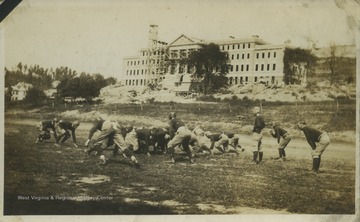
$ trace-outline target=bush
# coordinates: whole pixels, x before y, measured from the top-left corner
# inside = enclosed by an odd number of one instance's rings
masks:
[[[24,100],[24,103],[28,104],[32,106],[38,106],[43,105],[47,98],[44,92],[41,90],[35,88],[31,88],[27,93],[27,94]]]
[[[196,99],[199,101],[212,102],[216,102],[220,101],[220,98],[216,98],[212,95],[203,95],[201,96],[200,96]]]

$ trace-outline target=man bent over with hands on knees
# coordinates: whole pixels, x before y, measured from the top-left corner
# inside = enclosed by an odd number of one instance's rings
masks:
[[[302,121],[298,123],[298,128],[303,131],[305,136],[313,151],[311,153],[313,161],[313,166],[312,170],[314,173],[318,173],[319,171],[320,164],[321,160],[321,156],[324,151],[326,148],[330,143],[330,138],[326,132],[322,132],[318,130],[307,126],[305,121]]]

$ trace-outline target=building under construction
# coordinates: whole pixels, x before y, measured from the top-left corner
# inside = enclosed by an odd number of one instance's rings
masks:
[[[158,25],[150,25],[147,48],[141,49],[139,55],[131,57],[127,57],[123,59],[123,77],[125,86],[130,86],[135,89],[139,89],[148,85],[161,83],[162,87],[178,92],[188,92],[192,81],[192,70],[187,67],[186,59],[192,51],[200,49],[201,44],[211,43],[203,40],[182,35],[177,38],[169,44],[158,40]],[[274,45],[264,41],[257,36],[253,36],[245,39],[237,39],[233,37],[227,39],[210,41],[220,46],[220,49],[227,52],[229,57],[230,65],[229,73],[227,75],[229,85],[246,84],[253,83],[276,84],[282,83],[284,74],[283,66],[283,60],[286,44]]]

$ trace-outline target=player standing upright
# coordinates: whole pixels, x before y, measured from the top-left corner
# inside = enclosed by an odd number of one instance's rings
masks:
[[[253,141],[253,160],[251,160],[257,164],[258,164],[262,161],[263,157],[262,142],[262,129],[264,129],[265,125],[265,123],[263,117],[262,118],[260,107],[254,107],[253,112],[255,116],[255,120],[254,123],[252,139]],[[259,160],[258,158],[259,156]]]

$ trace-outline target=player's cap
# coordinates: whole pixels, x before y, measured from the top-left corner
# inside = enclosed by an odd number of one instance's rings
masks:
[[[306,125],[306,122],[305,121],[302,121],[298,122],[298,125]]]
[[[260,107],[257,106],[253,108],[253,112],[254,114],[259,113],[260,113]]]
[[[79,126],[80,124],[81,123],[77,120],[76,120],[72,122],[73,127],[75,127],[75,128]]]
[[[174,112],[170,112],[169,115],[169,119],[175,118],[176,117],[176,113]]]
[[[211,132],[210,131],[206,131],[204,134],[206,135],[204,136],[210,136],[211,134]]]

